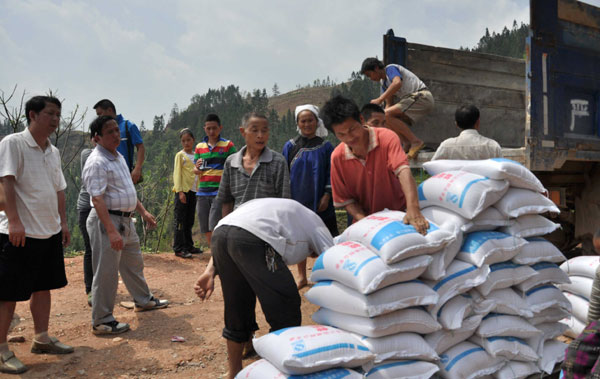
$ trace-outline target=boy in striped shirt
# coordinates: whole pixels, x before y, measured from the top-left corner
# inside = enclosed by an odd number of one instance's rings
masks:
[[[198,176],[197,199],[196,210],[201,232],[205,234],[207,242],[210,246],[212,231],[221,217],[221,205],[213,201],[217,194],[223,171],[225,161],[228,156],[236,152],[235,146],[232,141],[222,138],[220,135],[223,127],[217,114],[208,114],[205,120],[204,130],[206,135],[202,141],[197,144],[194,155],[195,163],[194,173]]]

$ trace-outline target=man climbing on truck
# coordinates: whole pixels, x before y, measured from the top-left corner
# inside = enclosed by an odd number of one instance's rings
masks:
[[[384,65],[378,58],[367,58],[362,62],[361,73],[370,79],[381,83],[381,95],[370,102],[374,104],[380,104],[385,102],[386,127],[396,132],[403,142],[411,145],[406,156],[413,160],[424,146],[424,142],[415,135],[409,127],[433,110],[434,100],[433,96],[424,83],[413,73],[401,65],[395,64]]]

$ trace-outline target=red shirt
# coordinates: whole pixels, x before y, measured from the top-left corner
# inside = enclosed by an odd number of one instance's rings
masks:
[[[398,175],[403,168],[409,169],[408,159],[402,148],[399,138],[394,132],[384,128],[373,128],[367,127],[369,134],[369,143],[367,155],[365,160],[357,158],[345,143],[341,143],[336,147],[331,156],[331,181],[334,205],[339,208],[354,202],[358,203],[367,215],[386,209],[404,211],[406,207],[405,197],[398,179]]]

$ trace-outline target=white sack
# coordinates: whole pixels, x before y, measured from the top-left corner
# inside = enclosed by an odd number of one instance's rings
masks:
[[[464,319],[471,314],[473,304],[470,295],[462,294],[452,298],[443,305],[439,310],[437,314],[437,319],[444,329],[453,330],[461,328]]]
[[[538,329],[543,332],[539,336],[533,337],[526,339],[527,343],[538,353],[538,355],[543,353],[543,346],[545,341],[553,339],[561,335],[568,329],[567,325],[560,322],[552,322],[550,323],[542,323],[535,326]]]
[[[494,374],[494,377],[498,379],[523,379],[527,378],[532,375],[539,373],[540,371],[535,363],[530,362],[508,361],[507,364]]]
[[[534,237],[530,238],[527,238],[528,243],[522,247],[520,252],[512,259],[514,263],[530,265],[542,262],[546,262],[559,263],[565,261],[565,257],[555,245],[545,239],[538,237]]]
[[[489,266],[490,272],[485,282],[478,286],[477,289],[482,295],[486,296],[493,291],[499,289],[507,288],[522,282],[538,274],[537,272],[529,266],[516,264],[509,261],[507,262],[496,263]]]
[[[541,323],[545,323],[556,322],[560,321],[567,317],[570,317],[570,312],[564,308],[558,307],[553,307],[538,313],[534,313],[533,317],[529,318],[528,320],[531,324],[535,326]]]
[[[310,281],[335,280],[363,294],[368,294],[390,285],[415,279],[421,275],[433,260],[427,255],[412,257],[394,264],[388,265],[375,253],[358,242],[348,241],[329,248],[315,260],[310,277]]]
[[[515,219],[510,225],[502,227],[498,231],[515,236],[525,238],[529,237],[542,236],[551,233],[560,227],[560,224],[551,221],[545,217],[537,214],[526,214],[528,215],[523,215]]]
[[[439,354],[460,343],[472,336],[482,320],[482,315],[474,315],[465,319],[459,329],[451,330],[442,329],[425,336],[425,339],[430,346]]]
[[[484,282],[489,272],[489,268],[486,264],[478,268],[471,264],[457,260],[454,260],[449,266],[446,271],[446,275],[440,280],[436,282],[432,281],[423,281],[429,286],[439,295],[438,303],[428,306],[428,311],[433,315],[437,316],[437,312],[448,300],[477,286]]]
[[[538,360],[539,357],[532,347],[530,347],[526,341],[517,337],[494,337],[484,338],[473,336],[468,340],[482,347],[491,355],[495,357],[497,356],[505,358],[509,360],[534,362]]]
[[[439,227],[453,232],[462,230],[465,224],[470,223],[470,221],[458,214],[452,211],[442,207],[438,206],[430,206],[422,209],[421,212],[424,217],[428,220],[439,226]]]
[[[570,276],[584,276],[589,278],[594,279],[596,275],[596,270],[600,264],[600,255],[593,255],[591,256],[580,256],[572,258],[560,265],[560,268]]]
[[[540,369],[548,374],[551,374],[556,364],[562,362],[565,357],[565,351],[568,347],[568,344],[556,340],[552,340],[547,342],[544,346],[543,352],[539,361],[538,362],[538,366]]]
[[[334,281],[328,280],[318,282],[306,292],[305,296],[309,302],[342,313],[366,317],[374,317],[408,307],[435,304],[438,299],[438,294],[422,282],[417,280],[395,284],[379,290],[368,295],[364,295],[349,287]]]
[[[591,297],[592,288],[594,279],[582,276],[573,275],[568,277],[572,283],[559,284],[558,286],[562,291],[571,293],[582,297],[589,301]]]
[[[548,262],[540,262],[531,266],[538,274],[514,286],[523,292],[526,292],[533,288],[543,284],[552,283],[557,284],[566,283],[570,283],[570,280],[566,273],[559,268],[559,266],[554,263]]]
[[[459,231],[456,235],[456,239],[448,244],[439,252],[430,254],[433,260],[421,276],[422,279],[433,280],[435,281],[440,279],[446,275],[446,269],[454,259],[462,246],[463,238],[463,233]]]
[[[560,322],[566,325],[567,327],[566,331],[563,333],[567,336],[574,339],[578,337],[584,330],[587,325],[587,321],[580,320],[573,316],[567,315],[568,316],[561,320]]]
[[[433,206],[439,206],[452,211],[468,219],[472,219],[488,207],[500,200],[508,188],[508,183],[504,180],[494,180],[483,176],[462,171],[447,171],[429,178],[418,186],[418,191],[419,203],[422,208]]]
[[[468,233],[476,231],[494,230],[500,227],[511,225],[514,222],[510,218],[505,216],[501,213],[494,207],[488,207],[471,220],[466,223],[462,226],[462,230],[464,233]]]
[[[560,213],[560,211],[556,205],[549,199],[545,196],[537,192],[529,190],[511,187],[502,198],[494,204],[494,207],[500,211],[504,216],[517,218],[523,215],[532,214],[541,214],[547,212]]]
[[[585,299],[579,296],[566,292],[564,292],[564,295],[569,304],[572,306],[572,315],[580,320],[587,320],[588,313],[589,307],[589,302]],[[558,288],[557,291],[561,291]]]
[[[498,232],[492,231],[479,231],[466,234],[463,241],[460,251],[456,257],[462,261],[471,263],[479,267],[484,264],[493,264],[510,260],[519,253],[521,248],[528,242],[521,238]]]
[[[530,338],[541,334],[541,331],[536,328],[526,320],[518,316],[493,313],[491,313],[484,317],[475,333],[477,336],[486,338],[500,336],[518,336],[522,338]]]
[[[422,334],[427,334],[441,329],[441,325],[428,313],[420,307],[404,309],[383,315],[371,318],[344,314],[325,308],[321,308],[312,315],[312,320],[317,323],[321,324],[334,326],[363,336],[372,337],[380,337],[405,332],[412,332]]]
[[[364,345],[368,347],[370,351],[376,355],[375,364],[390,359],[411,359],[431,361],[439,360],[439,356],[433,349],[424,339],[421,335],[409,332],[405,332],[377,338],[366,337],[355,335],[361,342]]]
[[[289,377],[288,375],[282,372],[265,359],[260,359],[247,366],[236,375],[235,379],[280,379]],[[315,379],[329,379],[333,378],[356,379],[362,379],[364,376],[353,370],[346,368],[333,368],[301,376],[296,376],[296,378]]]
[[[419,234],[412,225],[404,224],[403,220],[405,213],[398,211],[385,211],[372,214],[351,225],[341,234],[340,242],[351,241],[357,241],[368,247],[377,254],[388,264],[394,263],[410,257],[437,252],[447,244],[455,240],[457,236],[453,233],[439,228],[432,222],[425,236]]]
[[[489,354],[481,347],[467,341],[458,344],[445,351],[440,357],[440,373],[444,378],[451,379],[469,379],[492,374],[499,370],[505,364],[506,360],[501,357],[493,357]]]
[[[386,361],[376,365],[366,373],[365,377],[369,379],[390,379],[394,378],[411,379],[427,379],[433,376],[439,369],[437,365],[429,362],[414,360],[408,360],[396,361],[392,360],[390,361]]]
[[[490,312],[510,315],[519,316],[526,318],[532,317],[533,313],[525,299],[514,291],[512,288],[504,288],[502,289],[494,290],[484,297],[484,296],[475,291],[470,292],[476,305],[475,306],[476,313],[484,315]]]
[[[537,287],[530,290],[525,293],[526,297],[526,302],[533,313],[536,314],[550,308],[554,308],[558,307],[570,312],[571,310],[571,305],[569,301],[557,287],[552,285],[543,285],[538,287]]]
[[[287,374],[299,375],[311,373],[335,367],[356,367],[373,361],[374,355],[358,340],[348,332],[323,325],[309,325],[282,329],[257,338],[253,338],[253,345],[258,355],[272,363],[281,371]]]
[[[484,160],[437,160],[424,163],[423,166],[430,175],[435,175],[445,171],[455,170],[459,170],[476,173],[494,179],[507,179],[512,187],[524,188],[539,192],[546,192],[546,190],[536,176],[527,168],[518,162],[505,158],[492,158]]]

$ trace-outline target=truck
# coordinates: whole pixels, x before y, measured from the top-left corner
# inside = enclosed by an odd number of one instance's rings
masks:
[[[575,0],[530,0],[530,28],[523,59],[410,43],[404,38],[397,37],[391,29],[383,36],[383,64],[397,63],[406,67],[417,75],[430,89],[435,99],[434,111],[411,129],[430,147],[436,148],[444,139],[457,136],[459,131],[454,122],[454,112],[459,104],[474,103],[481,111],[481,134],[494,139],[502,145],[504,157],[520,162],[534,172],[548,190],[548,195],[562,210],[555,220],[563,227],[548,238],[565,252],[577,246],[581,246],[583,253],[592,252],[591,236],[600,228],[600,8]],[[411,164],[416,169],[432,157],[433,153],[422,152]]]

